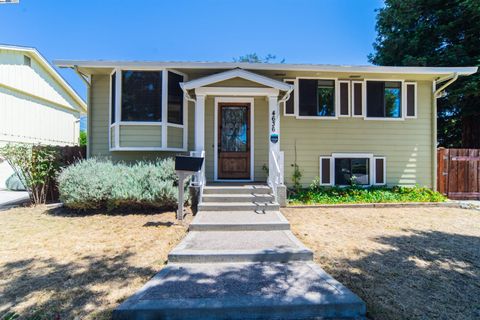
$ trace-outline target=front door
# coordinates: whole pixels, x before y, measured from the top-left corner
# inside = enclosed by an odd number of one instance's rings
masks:
[[[232,179],[246,180],[250,178],[250,104],[246,103],[219,103],[218,122],[218,179]]]

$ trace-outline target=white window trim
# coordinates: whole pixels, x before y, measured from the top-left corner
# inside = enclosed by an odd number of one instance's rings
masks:
[[[386,161],[386,157],[373,157],[373,161],[375,162],[378,159],[383,159],[383,182],[381,183],[377,183],[375,182],[376,178],[376,163],[374,163],[373,167],[372,166],[373,172],[373,185],[378,186],[384,186],[387,184],[386,181],[386,166],[387,168]]]
[[[129,68],[115,68],[110,74],[110,78],[109,82],[110,86],[109,91],[110,95],[109,102],[109,130],[108,139],[109,151],[187,151],[188,147],[188,102],[184,97],[183,102],[183,125],[168,122],[168,72],[172,72],[183,76],[186,82],[188,79],[187,75],[176,70],[168,69]],[[121,108],[122,78],[122,71],[143,71],[162,72],[162,121],[121,121]],[[120,144],[120,126],[162,126],[162,136],[161,147],[122,147]],[[183,128],[183,148],[168,148],[168,127]],[[112,125],[111,122],[111,75],[116,72],[115,121]],[[111,144],[111,128],[114,127],[115,143],[113,148]]]
[[[338,89],[339,87],[339,100],[338,102],[339,106],[339,110],[338,117],[351,117],[351,81],[347,80],[339,80]],[[344,115],[341,114],[341,99],[340,86],[342,83],[346,83],[347,85],[347,108],[348,114]]]
[[[254,181],[254,153],[255,149],[254,142],[254,98],[240,97],[215,97],[214,102],[214,168],[214,181],[222,181],[237,182]],[[218,176],[218,111],[219,103],[237,103],[237,102],[250,104],[250,179],[219,179]]]
[[[320,180],[319,182],[321,186],[333,186],[334,184],[334,179],[333,174],[334,176],[333,165],[333,158],[330,156],[320,156],[319,161],[319,176]],[[323,173],[322,166],[322,160],[324,159],[328,159],[330,162],[330,183],[322,183],[322,171]]]
[[[365,87],[365,81],[361,80],[363,81],[355,80],[357,81],[352,81],[351,88],[351,113],[352,117],[357,118],[364,118],[366,109],[365,104],[366,98],[364,98],[364,92],[363,88]],[[362,88],[362,110],[360,115],[355,115],[355,84],[361,84]]]
[[[290,94],[291,95],[293,95],[294,103],[294,109],[292,114],[287,114],[286,111],[286,101],[282,102],[283,106],[283,116],[287,117],[296,116],[297,114],[295,111],[295,102],[297,93],[295,88]],[[294,87],[297,88],[298,86],[296,85],[297,81],[297,80],[293,78],[291,79],[284,79],[283,81],[287,83],[289,82],[293,82]],[[292,98],[291,96],[290,98]]]
[[[340,107],[339,100],[340,99],[339,84],[338,78],[326,77],[307,77],[304,76],[300,77],[296,77],[295,85],[295,89],[297,93],[295,96],[294,107],[296,119],[304,119],[325,120],[337,120],[339,116],[340,111]],[[326,80],[334,80],[335,94],[335,117],[321,116],[303,116],[299,115],[299,98],[300,94],[299,89],[299,79]]]
[[[375,121],[404,121],[406,112],[406,91],[405,80],[399,79],[372,79],[364,79],[363,92],[363,116],[364,120]],[[368,81],[391,82],[401,82],[401,118],[379,117],[367,117],[367,85]]]
[[[417,82],[409,81],[405,81],[405,96],[407,99],[407,86],[410,85],[414,85],[414,116],[408,116],[407,113],[407,101],[405,101],[405,118],[410,119],[415,119],[417,118],[418,110],[418,97],[417,86]]]

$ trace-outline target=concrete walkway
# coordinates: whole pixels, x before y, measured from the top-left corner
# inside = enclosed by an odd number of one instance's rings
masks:
[[[206,189],[203,207],[216,210],[199,212],[191,224],[189,233],[179,245],[170,252],[168,265],[138,292],[123,303],[114,311],[113,319],[120,319],[364,319],[366,308],[364,302],[349,290],[326,273],[312,261],[314,254],[291,233],[289,223],[281,213],[275,209],[277,205],[272,198],[265,198],[265,190],[262,190],[262,202],[249,211],[224,211],[220,201],[223,197],[230,203],[242,203],[242,207],[248,207],[253,199],[259,198],[255,191],[246,187],[230,189]]]

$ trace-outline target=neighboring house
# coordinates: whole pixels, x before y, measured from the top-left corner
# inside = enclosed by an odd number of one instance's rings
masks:
[[[8,143],[19,143],[61,145],[74,145],[78,143],[79,133],[79,123],[80,115],[86,113],[86,104],[38,51],[34,48],[5,45],[0,45],[0,147]],[[4,187],[4,181],[13,172],[4,161],[0,166],[0,188]]]
[[[268,181],[272,187],[291,185],[296,163],[302,174],[301,183],[306,186],[318,178],[321,185],[349,185],[353,180],[359,185],[395,185],[436,187],[436,99],[442,90],[459,76],[469,75],[477,71],[476,67],[447,68],[413,67],[351,66],[284,64],[180,62],[61,61],[57,61],[57,66],[74,68],[90,81],[88,127],[89,133],[88,156],[108,156],[115,160],[128,161],[168,156],[189,151],[196,151],[195,155],[205,154],[205,174],[207,181]]]

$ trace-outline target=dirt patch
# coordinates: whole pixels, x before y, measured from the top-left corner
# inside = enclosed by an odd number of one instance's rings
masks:
[[[293,232],[303,241],[306,246],[314,250],[316,262],[329,273],[361,297],[367,304],[368,318],[376,319],[480,319],[480,211],[451,208],[377,208],[335,209],[287,208],[282,211],[291,223]]]
[[[68,212],[57,211],[53,213],[44,207],[20,208],[0,212],[0,316],[8,310],[17,312],[24,317],[36,315],[38,319],[110,319],[112,309],[141,287],[144,283],[163,267],[167,259],[167,254],[185,235],[191,215],[187,216],[186,223],[176,223],[174,212],[109,215],[102,214],[75,216]]]

